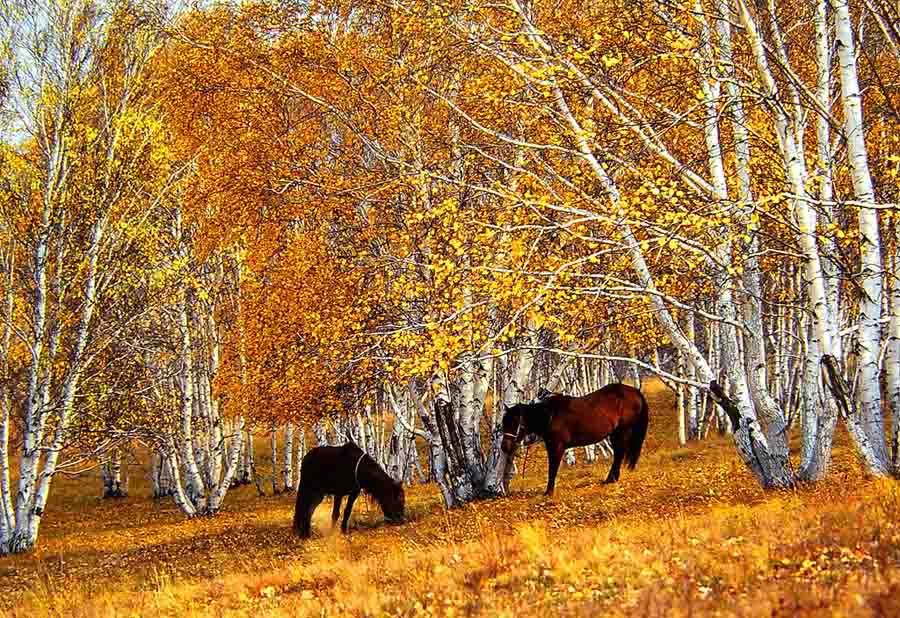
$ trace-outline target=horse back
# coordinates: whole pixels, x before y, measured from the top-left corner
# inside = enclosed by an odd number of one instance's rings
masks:
[[[591,437],[582,438],[579,442],[594,439],[598,441],[606,437],[622,425],[630,425],[638,419],[644,404],[643,396],[638,389],[626,384],[613,383],[582,397],[566,397],[559,400],[556,414],[560,428],[569,432],[574,438],[576,434],[587,434]]]
[[[309,450],[303,458],[301,463],[300,486],[302,490],[331,495],[345,495],[358,490],[354,468],[362,452],[356,445],[349,443],[342,446],[320,446]]]

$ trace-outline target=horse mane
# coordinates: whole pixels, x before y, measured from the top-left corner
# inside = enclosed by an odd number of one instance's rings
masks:
[[[556,412],[563,397],[563,395],[553,394],[546,396],[538,401],[528,404],[521,404],[523,411],[522,415],[528,432],[540,435],[544,435],[551,419]]]
[[[364,456],[360,464],[361,469],[364,465],[367,471],[371,472],[370,476],[374,479],[374,483],[367,483],[368,486],[362,486],[357,477],[357,482],[362,492],[371,497],[377,502],[382,509],[386,506],[385,502],[389,496],[389,491],[395,482],[381,467],[376,460],[352,441],[350,443],[359,452],[357,456],[362,455]]]

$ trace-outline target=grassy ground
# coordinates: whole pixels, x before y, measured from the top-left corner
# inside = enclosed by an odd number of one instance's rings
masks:
[[[252,486],[229,493],[226,510],[216,517],[185,521],[170,501],[152,502],[146,481],[133,475],[129,499],[100,501],[98,478],[56,480],[36,552],[25,556],[0,559],[0,616],[260,616],[315,615],[670,616],[707,615],[770,616],[900,616],[900,484],[863,478],[841,433],[830,479],[814,487],[763,493],[742,466],[728,438],[718,436],[683,449],[675,444],[671,400],[664,390],[650,385],[651,428],[639,466],[614,486],[600,485],[609,461],[563,469],[552,501],[541,496],[546,480],[546,458],[539,447],[531,448],[525,476],[514,479],[511,496],[445,512],[432,485],[407,489],[408,524],[385,527],[377,507],[358,501],[352,535],[329,534],[330,502],[322,504],[314,520],[319,535],[304,543],[290,533],[293,496],[258,498]]]

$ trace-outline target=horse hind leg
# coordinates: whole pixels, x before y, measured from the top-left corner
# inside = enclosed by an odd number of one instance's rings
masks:
[[[343,519],[341,527],[342,532],[346,533],[348,530],[349,521],[350,517],[355,501],[359,494],[358,492],[352,493],[348,496],[348,499],[345,507]]]
[[[339,519],[340,515],[341,504],[343,499],[343,495],[334,495],[334,503],[332,513],[332,526],[334,526]]]
[[[613,450],[613,462],[604,484],[609,484],[614,483],[619,480],[621,466],[625,456],[627,448],[629,431],[616,431],[610,436],[610,440]]]
[[[295,513],[294,524],[294,528],[301,538],[310,538],[311,534],[311,522],[312,516],[315,510],[324,498],[324,496],[319,494],[312,494],[305,492],[298,493]]]

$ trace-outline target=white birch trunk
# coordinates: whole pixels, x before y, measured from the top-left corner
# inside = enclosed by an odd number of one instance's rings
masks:
[[[432,475],[439,488],[445,507],[450,508],[461,505],[448,475],[447,454],[443,447],[436,420],[424,402],[415,381],[411,379],[407,387],[407,396],[416,408],[424,429],[421,434],[428,444],[430,454]]]
[[[300,482],[302,461],[307,451],[306,446],[306,433],[304,425],[300,425],[297,429],[296,444],[296,449],[295,464],[294,468],[295,474],[292,484],[293,490],[297,490]]]
[[[253,431],[248,428],[245,433],[243,456],[244,459],[242,469],[242,475],[240,479],[240,484],[248,484],[254,482],[255,462]]]
[[[174,492],[174,483],[173,474],[171,468],[171,461],[166,455],[164,450],[159,449],[154,452],[151,458],[151,485],[152,497],[155,499],[172,496]]]
[[[181,337],[180,354],[181,422],[181,432],[179,438],[181,444],[178,461],[184,472],[184,480],[186,484],[182,492],[194,506],[192,510],[204,511],[205,507],[206,488],[195,455],[194,407],[195,407],[193,350],[188,305],[189,290],[185,289],[179,305],[179,328]],[[180,471],[176,470],[176,479],[181,479]],[[173,468],[180,467],[173,464]]]
[[[893,229],[895,237],[895,252],[893,258],[893,276],[891,282],[890,307],[890,317],[885,365],[886,394],[893,421],[893,431],[891,443],[891,471],[896,476],[900,476],[900,223],[896,219],[893,223]]]
[[[7,545],[9,538],[15,526],[11,487],[9,447],[10,430],[12,407],[9,359],[10,344],[14,319],[14,297],[15,243],[11,236],[4,250],[2,266],[5,277],[3,300],[3,312],[0,317],[3,321],[3,333],[0,339],[0,554]]]
[[[504,384],[502,399],[502,404],[506,406],[512,406],[526,401],[526,390],[535,360],[533,349],[536,343],[536,329],[529,328],[529,346],[510,355],[508,363],[508,377]],[[508,492],[509,482],[513,473],[513,460],[499,448],[502,440],[502,430],[498,424],[492,432],[484,486],[485,491],[491,495],[504,495]]]
[[[316,439],[317,446],[328,446],[329,442],[326,421],[323,419],[313,425],[313,432]]]
[[[771,453],[752,406],[744,377],[743,366],[739,361],[733,326],[724,331],[730,334],[723,338],[723,364],[727,369],[737,399],[730,413],[737,417],[732,419],[732,424],[740,422],[734,434],[735,443],[745,462],[764,487],[788,487],[792,481],[791,474],[778,452]],[[623,237],[635,271],[640,283],[647,291],[657,313],[657,317],[672,341],[695,367],[701,380],[711,383],[714,379],[705,359],[696,347],[691,345],[678,327],[654,284],[639,244],[635,237],[630,225],[626,223],[621,226]],[[560,89],[554,86],[553,90],[559,110],[569,124],[580,152],[598,179],[615,207],[619,209],[620,199],[618,188],[594,155],[584,137],[585,133],[571,112]],[[730,281],[717,281],[719,289],[718,310],[724,318],[733,320],[736,313],[731,297]],[[729,264],[730,257],[721,246],[717,252],[720,264]]]
[[[814,21],[816,41],[816,65],[817,71],[816,100],[821,110],[832,110],[831,91],[832,51],[829,33],[828,0],[817,0]],[[831,204],[833,197],[833,163],[831,149],[831,130],[830,119],[820,112],[816,117],[817,150],[820,209],[827,223],[836,223],[834,208]],[[836,259],[839,254],[837,243],[833,235],[829,234],[822,239],[824,252],[822,264],[826,291],[827,306],[830,316],[828,325],[831,330],[833,353],[838,359],[842,357],[840,349],[841,340],[838,334],[839,290],[840,290],[839,267]]]
[[[279,478],[278,457],[277,428],[273,420],[270,430],[271,467],[271,483],[273,495],[279,494],[280,492],[278,480]]]
[[[677,382],[674,386],[676,394],[676,411],[678,422],[678,440],[681,445],[686,445],[688,440],[685,398],[685,386]],[[687,364],[684,359],[684,356],[680,350],[676,350],[676,367],[675,371],[676,375],[683,376],[687,374],[686,367]]]
[[[862,290],[859,301],[859,327],[857,337],[857,353],[860,373],[856,399],[859,420],[872,452],[866,459],[868,471],[876,475],[886,475],[889,471],[888,460],[885,443],[878,363],[881,344],[881,316],[882,266],[878,216],[878,211],[867,206],[874,205],[875,199],[869,167],[865,139],[862,100],[857,74],[856,51],[848,0],[830,0],[834,13],[835,36],[840,69],[841,101],[844,113],[844,131],[847,143],[853,188],[856,200],[862,204],[858,211],[860,242],[859,246],[861,267],[860,283]]]
[[[836,317],[829,310],[829,299],[825,287],[825,279],[817,243],[817,228],[816,213],[809,207],[806,189],[806,175],[803,154],[797,150],[797,143],[782,109],[773,105],[772,110],[786,168],[788,181],[795,198],[793,203],[800,232],[800,245],[805,257],[804,275],[813,321],[810,349],[818,354],[817,365],[821,366],[826,354],[832,358],[839,358],[841,347],[835,341],[833,333],[837,332]],[[779,98],[776,83],[769,69],[763,44],[755,24],[744,2],[740,0],[741,17],[751,42],[757,67],[763,83],[765,93],[774,100]],[[848,414],[846,418],[849,432],[866,467],[871,471],[877,471],[879,467],[877,453],[872,447],[864,427]],[[817,439],[830,449],[829,421],[827,413],[820,420]],[[833,409],[826,396],[825,413]],[[820,469],[825,467],[824,461]]]
[[[283,491],[289,492],[294,489],[293,453],[294,445],[294,424],[288,423],[285,428],[284,433],[284,450],[282,474],[283,478]]]
[[[127,483],[123,481],[122,472],[121,457],[120,450],[114,450],[109,459],[102,464],[100,470],[103,487],[102,498],[122,498],[128,496]]]
[[[20,510],[17,498],[16,527],[10,538],[10,550],[20,552],[33,546],[37,539],[40,523],[49,494],[50,484],[56,471],[58,460],[64,444],[64,438],[74,405],[74,400],[84,366],[83,362],[97,298],[97,271],[99,254],[107,220],[101,216],[93,225],[88,253],[88,266],[84,289],[84,299],[71,358],[69,362],[69,371],[63,381],[59,417],[42,468],[40,464],[41,446],[46,414],[41,412],[33,418],[35,425],[30,425],[26,416],[26,446],[31,433],[34,446],[32,454],[26,458],[23,453],[23,463],[20,467],[19,500],[26,492],[22,489],[30,489],[32,493],[28,507]],[[26,468],[31,478],[25,477]]]
[[[227,436],[222,408],[211,387],[219,368],[219,337],[214,304],[193,298],[193,293],[185,281],[183,298],[179,302],[178,310],[180,349],[180,368],[178,386],[181,392],[181,416],[180,431],[168,437],[169,451],[166,455],[172,475],[172,494],[176,504],[187,517],[215,514],[219,511],[241,465],[241,459],[245,452],[251,453],[250,444],[244,447],[245,422],[242,414],[228,424]],[[189,235],[182,231],[178,215],[176,221],[182,243],[181,256],[189,257]],[[239,326],[239,360],[242,384],[245,384],[244,367],[243,334]],[[220,262],[215,281],[222,282],[224,278]],[[245,469],[253,470],[252,458]],[[246,403],[241,401],[238,406],[242,412]]]
[[[206,514],[214,514],[220,509],[228,490],[231,486],[234,476],[238,468],[238,464],[242,449],[242,438],[244,426],[244,418],[240,416],[234,426],[230,442],[230,446],[223,476],[217,480],[217,484],[212,491],[206,507]]]
[[[33,516],[35,487],[35,481],[40,454],[39,450],[43,435],[42,411],[39,402],[41,363],[46,327],[46,281],[48,258],[50,204],[45,201],[42,217],[42,225],[33,255],[35,290],[31,305],[32,315],[31,361],[28,372],[28,384],[24,407],[24,439],[19,468],[19,478],[13,519],[14,527],[8,535],[5,546],[0,549],[0,553],[15,553],[29,550],[35,541],[29,536],[28,521]]]
[[[698,440],[698,410],[699,396],[698,389],[694,386],[690,384],[683,385],[684,397],[684,422],[686,425],[687,438],[691,440]],[[684,318],[685,324],[685,334],[686,338],[691,345],[695,347],[695,317],[693,312],[685,312]],[[692,364],[686,364],[684,376],[689,380],[696,380],[696,372]]]

